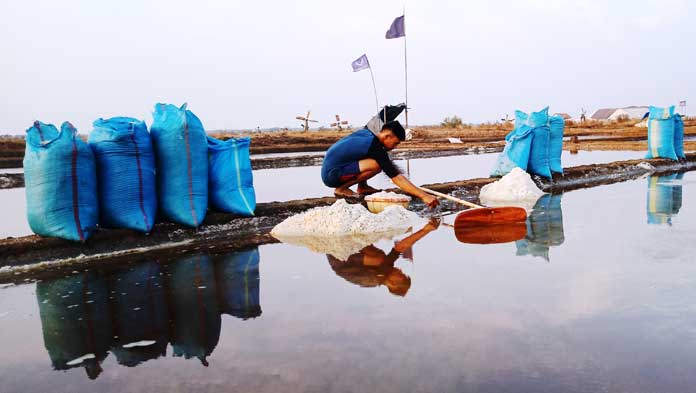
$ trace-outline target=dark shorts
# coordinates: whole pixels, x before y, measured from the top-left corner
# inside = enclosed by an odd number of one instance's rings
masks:
[[[356,162],[352,162],[341,167],[333,168],[330,169],[324,173],[322,173],[322,179],[327,187],[338,187],[345,183],[349,181],[355,180],[360,174],[359,164],[356,160]]]

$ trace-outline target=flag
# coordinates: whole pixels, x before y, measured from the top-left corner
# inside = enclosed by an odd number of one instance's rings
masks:
[[[370,68],[370,65],[367,57],[365,53],[363,55],[351,63],[354,72],[355,72]]]
[[[403,15],[396,18],[392,23],[389,29],[386,33],[386,39],[390,39],[397,38],[405,36],[405,16]]]

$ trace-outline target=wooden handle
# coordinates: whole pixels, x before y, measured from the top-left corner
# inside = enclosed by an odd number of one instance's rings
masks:
[[[476,208],[482,208],[482,206],[477,205],[473,203],[439,192],[425,188],[421,187],[418,187],[422,190],[430,194],[461,204],[469,207]]]

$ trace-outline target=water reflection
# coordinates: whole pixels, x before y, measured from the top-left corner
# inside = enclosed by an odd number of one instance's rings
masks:
[[[440,223],[439,219],[432,219],[420,230],[396,242],[388,254],[373,244],[363,248],[358,252],[342,260],[330,254],[326,255],[330,265],[336,274],[351,283],[363,287],[376,287],[384,285],[391,294],[404,297],[411,286],[411,278],[394,264],[402,256],[413,261],[413,253],[412,248],[415,243],[439,227]]]
[[[257,249],[226,255],[216,263],[216,275],[218,286],[218,294],[220,298],[221,312],[243,319],[254,318],[262,314],[259,295],[260,278],[259,271],[259,253]]]
[[[91,380],[97,378],[102,371],[101,364],[111,351],[120,365],[134,367],[146,361],[166,356],[167,346],[171,344],[173,357],[197,358],[205,367],[219,340],[221,328],[221,312],[245,319],[261,315],[259,300],[259,254],[257,248],[223,256],[214,261],[206,255],[189,256],[166,265],[154,262],[144,263],[122,270],[108,273],[87,271],[67,277],[37,283],[36,294],[39,308],[45,346],[54,369],[62,371],[82,366]]]
[[[648,224],[664,225],[671,225],[672,217],[678,214],[682,206],[682,186],[681,181],[683,178],[684,172],[665,176],[648,176],[647,207],[647,220]]]
[[[168,342],[169,313],[164,285],[163,272],[159,264],[152,262],[148,262],[133,267],[127,270],[112,273],[109,278],[110,295],[113,319],[114,339],[111,349],[119,364],[130,367],[134,367],[145,361],[165,355]]]
[[[63,370],[83,366],[90,379],[96,379],[102,370],[100,364],[107,356],[112,343],[112,315],[106,279],[90,271],[80,274],[50,281],[37,283],[36,293],[39,305],[40,317],[43,329],[44,344],[55,370]]]
[[[172,344],[174,356],[189,359],[194,357],[199,359],[204,366],[209,366],[206,357],[210,355],[218,343],[221,325],[221,316],[217,301],[217,289],[213,264],[209,257],[204,255],[196,255],[166,266],[172,271],[169,276],[170,296],[172,307],[172,319],[173,327]]]
[[[516,242],[517,256],[525,256],[529,255],[543,258],[547,261],[550,261],[549,251],[551,246],[560,246],[564,241],[563,217],[561,205],[562,194],[553,195],[551,194],[545,194],[536,203],[527,220],[527,234],[525,238]]]

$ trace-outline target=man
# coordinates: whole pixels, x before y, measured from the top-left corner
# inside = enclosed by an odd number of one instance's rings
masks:
[[[322,167],[322,180],[326,186],[335,188],[334,194],[338,197],[354,197],[358,194],[365,195],[378,191],[368,185],[366,181],[382,171],[391,179],[394,184],[407,193],[419,198],[429,207],[436,207],[439,203],[437,199],[421,190],[413,184],[403,175],[390,159],[387,152],[397,147],[405,138],[405,130],[398,121],[391,121],[384,124],[380,132],[376,135],[367,129],[361,129],[341,139],[329,148],[325,156]],[[357,183],[357,194],[349,188]]]

